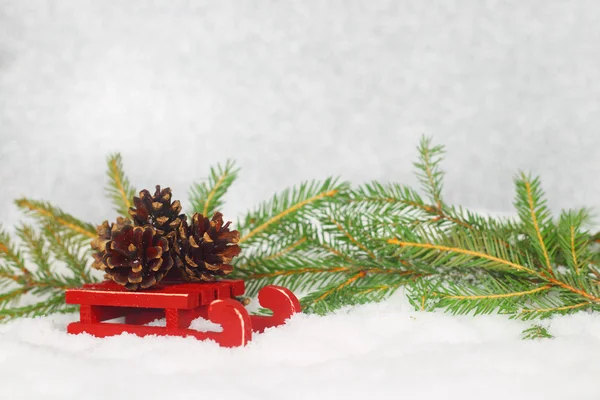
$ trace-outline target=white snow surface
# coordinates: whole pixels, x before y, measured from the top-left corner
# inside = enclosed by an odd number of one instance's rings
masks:
[[[359,399],[392,398],[416,400],[425,399],[503,400],[508,399],[560,399],[597,400],[600,396],[598,355],[600,350],[600,316],[581,314],[557,318],[544,323],[556,336],[554,340],[526,341],[520,340],[520,332],[530,324],[500,316],[455,316],[439,313],[415,312],[400,293],[382,304],[372,304],[346,309],[324,317],[300,314],[295,316],[285,325],[254,336],[252,342],[245,348],[225,349],[212,342],[202,342],[192,338],[138,337],[126,334],[102,339],[84,335],[69,336],[65,331],[66,324],[76,319],[74,314],[21,320],[0,327],[0,387],[5,399],[164,399],[204,398],[273,400],[286,399]]]
[[[170,186],[185,205],[189,184],[207,176],[209,165],[232,157],[243,168],[240,180],[231,190],[223,213],[232,219],[279,190],[304,180],[338,174],[357,184],[371,179],[415,184],[411,166],[419,136],[425,132],[447,147],[445,197],[450,203],[502,213],[511,211],[513,175],[520,168],[542,175],[551,208],[593,206],[600,196],[600,160],[600,3],[594,0],[424,1],[419,0],[323,1],[58,1],[0,0],[0,222],[10,231],[22,216],[11,202],[21,196],[45,199],[85,220],[97,223],[115,216],[103,190],[106,154],[119,150],[135,187]],[[581,313],[544,322],[556,339],[522,342],[520,332],[532,324],[499,316],[457,317],[440,313],[414,312],[400,293],[386,302],[347,309],[324,317],[297,315],[285,326],[256,336],[247,348],[223,349],[212,343],[180,338],[121,336],[103,339],[66,335],[66,326],[76,315],[19,320],[0,326],[0,399],[363,399],[367,398],[430,399],[600,399],[600,316]]]

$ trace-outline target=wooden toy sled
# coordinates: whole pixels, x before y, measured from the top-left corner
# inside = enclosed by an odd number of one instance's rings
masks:
[[[244,295],[244,282],[240,280],[224,280],[213,282],[164,284],[147,291],[132,292],[111,281],[86,285],[82,288],[66,290],[66,303],[80,305],[80,321],[69,324],[67,330],[70,334],[86,333],[99,337],[116,335],[126,332],[140,336],[155,335],[192,336],[200,340],[211,339],[225,347],[245,346],[251,339],[253,332],[262,332],[267,328],[282,325],[292,315],[301,311],[299,301],[293,293],[285,288],[271,285],[263,288],[258,295],[259,302],[262,307],[272,310],[272,316],[261,316],[249,315],[243,305],[232,297]],[[191,322],[200,316],[222,326],[222,332],[203,332],[188,328]],[[151,326],[145,325],[159,318],[166,318],[166,326]],[[125,317],[125,323],[105,322],[119,317]]]

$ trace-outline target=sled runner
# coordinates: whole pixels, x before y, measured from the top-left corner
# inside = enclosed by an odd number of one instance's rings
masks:
[[[272,316],[261,316],[249,315],[241,303],[233,298],[244,294],[244,282],[240,280],[223,280],[215,282],[185,283],[162,284],[150,290],[133,292],[112,281],[85,285],[81,288],[66,290],[66,303],[80,305],[80,321],[69,324],[67,330],[70,334],[86,333],[99,337],[116,335],[126,332],[142,336],[153,335],[192,336],[200,340],[211,339],[225,347],[243,346],[251,340],[253,332],[262,332],[267,328],[282,325],[292,315],[301,311],[299,301],[291,291],[285,288],[272,285],[264,287],[258,294],[259,303],[263,307],[272,310]],[[188,328],[191,322],[200,316],[222,326],[222,332],[203,332]],[[150,326],[144,325],[160,318],[166,318],[166,326]],[[125,323],[105,322],[119,317],[125,317]]]

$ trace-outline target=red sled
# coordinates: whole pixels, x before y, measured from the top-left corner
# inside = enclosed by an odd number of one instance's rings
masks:
[[[245,289],[243,280],[223,280],[214,282],[164,284],[147,291],[132,292],[111,281],[85,285],[81,288],[66,290],[66,303],[80,305],[80,321],[69,324],[66,331],[72,334],[86,333],[99,337],[118,335],[125,332],[141,336],[153,335],[168,336],[192,336],[200,340],[210,339],[225,347],[245,346],[251,339],[253,332],[263,332],[266,328],[280,326],[292,315],[301,311],[299,301],[291,291],[283,287],[269,285],[260,290],[258,294],[259,303],[262,307],[272,310],[272,316],[263,316],[249,315],[246,309],[234,297],[243,295]],[[188,328],[191,322],[200,316],[222,326],[222,332],[203,332]],[[166,326],[147,326],[146,324],[160,318],[166,318]],[[125,317],[125,323],[116,323],[104,322],[121,317]]]

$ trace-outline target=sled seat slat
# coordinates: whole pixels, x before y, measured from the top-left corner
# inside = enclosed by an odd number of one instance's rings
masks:
[[[125,307],[150,308],[177,308],[186,309],[198,307],[199,303],[198,295],[193,293],[147,293],[127,292],[93,291],[77,289],[70,289],[66,295],[66,302],[69,304],[94,305]]]
[[[89,284],[80,289],[69,289],[66,293],[66,303],[71,304],[122,307],[175,309],[192,309],[209,304],[214,300],[234,297],[244,294],[244,282],[236,280],[202,283],[166,284],[149,291],[137,292],[129,291],[122,286],[112,282],[105,282],[97,284]]]

